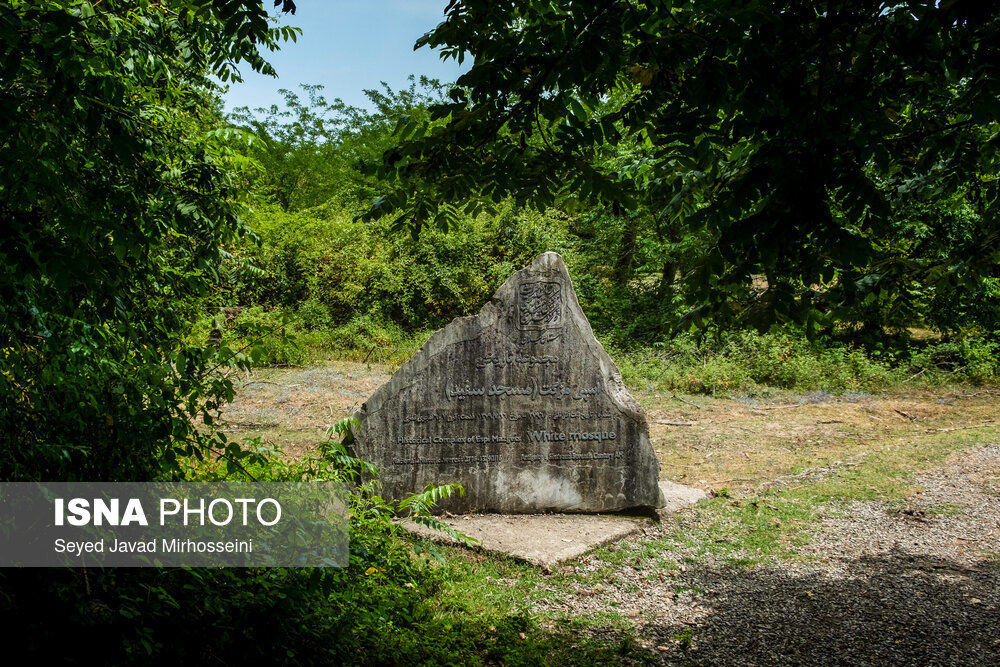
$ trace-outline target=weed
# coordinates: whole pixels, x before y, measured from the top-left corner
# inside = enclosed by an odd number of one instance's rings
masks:
[[[691,647],[695,634],[695,629],[689,626],[684,628],[679,632],[674,635],[674,639],[679,645],[682,650],[686,651]]]

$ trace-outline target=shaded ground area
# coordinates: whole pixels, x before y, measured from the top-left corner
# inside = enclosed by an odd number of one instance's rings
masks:
[[[618,567],[607,569],[608,553],[585,557],[574,567],[574,577],[594,573],[608,576],[602,587],[557,590],[553,598],[537,601],[534,608],[557,619],[594,617],[612,610],[635,623],[630,629],[643,649],[666,663],[730,664],[999,664],[1000,656],[1000,445],[985,445],[952,455],[946,463],[913,480],[919,490],[905,503],[874,501],[824,505],[807,543],[795,551],[795,557],[747,567],[740,560],[686,541],[680,536],[697,531],[698,513],[681,514],[676,525],[667,525],[621,545]],[[672,562],[644,557],[649,547]]]
[[[847,562],[847,575],[832,577],[821,570],[763,566],[750,571],[709,565],[692,569],[685,580],[707,592],[696,597],[701,605],[691,620],[645,626],[637,632],[651,643],[663,662],[687,664],[918,664],[995,665],[1000,659],[1000,641],[996,632],[1000,618],[1000,569],[988,566],[973,568],[949,561],[927,562],[921,558],[894,551]]]
[[[534,565],[419,541],[418,552],[439,550],[451,584],[440,608],[530,613],[541,631],[595,638],[620,648],[620,662],[685,664],[1000,664],[1000,390],[965,387],[911,390],[905,387],[882,395],[791,394],[715,397],[633,392],[647,411],[663,477],[714,491],[713,496],[627,538],[547,572]],[[292,456],[312,450],[330,424],[348,414],[388,378],[391,368],[336,362],[320,368],[267,370],[243,382],[237,399],[224,415],[227,430],[277,443]]]

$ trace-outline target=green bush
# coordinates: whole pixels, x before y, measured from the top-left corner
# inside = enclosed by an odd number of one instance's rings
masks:
[[[626,382],[634,386],[693,393],[716,393],[770,387],[801,391],[822,390],[839,392],[883,389],[893,384],[908,382],[921,385],[966,382],[978,384],[1000,382],[1000,364],[997,360],[998,344],[980,339],[905,345],[895,348],[880,346],[868,349],[830,339],[812,340],[793,329],[777,329],[770,332],[742,331],[722,333],[715,337],[698,338],[685,334],[653,349],[613,352]]]
[[[416,240],[394,230],[388,221],[356,222],[349,211],[333,207],[293,213],[270,207],[258,208],[249,222],[260,238],[260,245],[248,242],[232,249],[232,258],[224,271],[225,285],[213,298],[213,306],[280,308],[296,311],[304,327],[312,330],[327,329],[366,317],[379,326],[393,325],[410,330],[441,326],[455,317],[476,311],[511,273],[527,264],[534,256],[549,249],[559,249],[565,234],[563,221],[525,212],[516,213],[509,205],[499,216],[460,220],[449,232],[430,228]]]
[[[968,338],[957,341],[947,341],[928,346],[914,353],[908,362],[909,366],[908,371],[917,376],[927,375],[927,382],[938,383],[957,381],[964,381],[976,384],[996,383],[1000,377],[1000,343],[989,340]]]
[[[64,662],[96,649],[109,664],[205,664],[210,662],[260,664],[539,664],[558,645],[563,653],[555,664],[576,664],[595,660],[614,661],[615,653],[596,642],[546,634],[526,615],[499,610],[482,616],[466,608],[458,600],[442,599],[446,579],[457,576],[437,548],[417,548],[393,519],[401,510],[433,525],[429,503],[455,489],[443,486],[396,503],[380,498],[374,468],[350,455],[345,446],[333,439],[321,444],[317,455],[289,461],[257,440],[244,443],[243,450],[254,453],[237,466],[231,459],[186,459],[187,478],[205,480],[313,481],[336,480],[349,482],[350,564],[343,568],[225,568],[21,570],[16,577],[0,572],[0,624],[19,641],[21,655]],[[343,434],[346,421],[331,429]]]

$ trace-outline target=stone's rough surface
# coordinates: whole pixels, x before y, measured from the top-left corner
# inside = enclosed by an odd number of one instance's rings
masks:
[[[557,253],[543,253],[507,280],[478,315],[457,319],[439,331],[370,398],[356,415],[360,424],[355,435],[358,455],[380,466],[384,495],[397,499],[432,484],[459,482],[466,492],[440,504],[440,509],[527,513],[543,511],[602,512],[656,507],[659,503],[658,465],[650,443],[644,413],[622,383],[619,371],[596,338],[579,305],[564,262]]]
[[[565,561],[578,557],[602,545],[619,540],[653,526],[653,522],[646,518],[602,515],[589,516],[557,514],[513,515],[488,514],[484,515],[462,515],[442,519],[445,523],[477,541],[477,547],[487,552],[508,556],[550,569]],[[402,525],[409,531],[420,537],[447,544],[459,544],[445,533],[406,520]]]

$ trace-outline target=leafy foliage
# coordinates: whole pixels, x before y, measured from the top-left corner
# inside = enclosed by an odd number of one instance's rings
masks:
[[[777,388],[799,391],[837,392],[878,391],[894,386],[930,386],[960,383],[994,384],[1000,381],[1000,365],[995,355],[1000,346],[992,341],[967,338],[960,341],[882,341],[866,348],[827,338],[808,339],[802,332],[783,328],[761,334],[753,330],[730,332],[715,331],[713,336],[700,337],[684,334],[677,336],[667,345],[631,350],[613,351],[627,384],[688,393],[724,394],[735,391],[767,394]]]
[[[225,331],[243,339],[268,318],[253,308],[282,309],[302,330],[316,332],[337,330],[325,343],[333,349],[368,343],[393,344],[388,340],[367,340],[366,333],[378,328],[402,328],[408,331],[443,325],[455,317],[477,311],[506,278],[540,252],[562,244],[565,222],[556,217],[507,209],[496,217],[458,220],[449,234],[436,229],[416,240],[394,231],[388,219],[364,223],[355,222],[349,213],[333,205],[297,212],[285,212],[275,207],[258,207],[248,221],[263,243],[243,243],[231,247],[232,259],[227,261],[224,280],[209,302],[213,318],[221,308],[245,308]]]
[[[223,461],[184,461],[189,477],[208,480],[333,481],[349,483],[350,561],[346,568],[332,568],[79,570],[38,573],[0,574],[0,623],[22,638],[22,650],[27,656],[64,658],[83,647],[98,647],[106,659],[117,664],[135,664],[150,660],[200,663],[209,660],[319,664],[455,663],[481,664],[500,659],[537,661],[548,649],[543,635],[525,641],[534,624],[522,616],[499,613],[487,618],[471,617],[459,606],[442,607],[439,597],[449,572],[439,551],[436,558],[419,557],[394,520],[398,515],[425,517],[436,501],[462,491],[458,486],[433,487],[395,504],[379,497],[376,470],[350,453],[350,418],[333,425],[318,454],[290,462],[274,449],[243,468],[232,468]],[[449,528],[455,539],[469,539]]]
[[[380,174],[399,185],[372,205],[369,216],[400,215],[415,229],[442,216],[428,201],[476,213],[510,195],[541,210],[570,200],[597,203],[618,217],[634,211],[651,220],[660,249],[662,294],[668,299],[678,274],[684,280],[688,323],[733,320],[764,328],[776,321],[796,321],[812,331],[840,320],[874,331],[906,321],[928,290],[994,290],[1000,235],[996,226],[998,141],[997,38],[1000,18],[992,4],[935,1],[810,3],[785,0],[634,3],[630,0],[579,2],[453,0],[445,21],[418,41],[449,58],[474,61],[444,102],[430,107],[430,118],[385,154]],[[682,261],[674,244],[695,234],[705,238],[694,261]],[[929,234],[914,238],[909,218],[919,209]],[[995,313],[982,322],[971,305],[963,319],[995,329]],[[949,234],[957,218],[963,220],[960,234]]]
[[[412,76],[408,87],[396,91],[383,82],[381,89],[364,90],[372,110],[349,106],[339,99],[327,101],[320,85],[300,85],[306,99],[291,91],[283,88],[284,106],[251,109],[243,106],[232,113],[231,120],[257,138],[248,154],[262,167],[255,184],[263,200],[287,211],[296,211],[333,203],[350,208],[369,201],[386,190],[386,186],[371,176],[363,165],[378,162],[383,152],[391,147],[395,138],[394,129],[400,125],[428,118],[426,107],[441,100],[442,85],[437,80]]]
[[[226,142],[235,133],[220,124],[209,93],[209,74],[236,81],[240,62],[257,72],[274,74],[260,53],[295,35],[292,28],[270,28],[264,7],[253,0],[148,2],[57,0],[26,2],[6,1],[0,14],[0,112],[3,118],[3,159],[0,163],[0,425],[4,444],[0,454],[0,475],[5,479],[137,479],[177,474],[176,455],[197,453],[211,444],[193,428],[196,416],[211,424],[213,410],[232,397],[232,384],[211,372],[223,365],[245,365],[250,359],[235,351],[181,343],[196,298],[204,294],[215,277],[221,245],[249,234],[239,218],[244,158]]]

